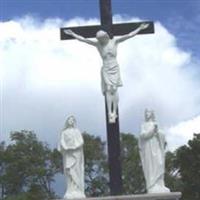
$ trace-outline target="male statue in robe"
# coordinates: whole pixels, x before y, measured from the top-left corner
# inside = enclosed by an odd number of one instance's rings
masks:
[[[120,75],[120,71],[118,63],[116,58],[117,56],[117,48],[118,44],[128,39],[133,37],[142,30],[147,28],[150,25],[142,23],[137,29],[133,31],[128,34],[121,36],[117,38],[113,37],[112,40],[109,36],[108,33],[102,30],[101,30],[96,33],[96,37],[97,41],[94,41],[83,37],[75,33],[71,30],[70,29],[63,31],[67,34],[73,37],[82,42],[84,42],[97,48],[98,51],[102,59],[103,63],[103,65],[101,69],[101,82],[103,95],[107,98],[106,99],[108,110],[109,123],[115,123],[117,116],[117,108],[119,100],[117,89],[122,86],[122,83]]]
[[[70,116],[66,121],[65,126],[61,133],[59,142],[58,149],[61,153],[63,157],[63,161],[64,173],[66,181],[67,187],[64,197],[66,199],[83,198],[85,197],[84,190],[84,164],[83,145],[84,143],[82,135],[78,129],[76,127],[76,121],[74,117],[75,116]]]
[[[142,124],[139,139],[140,158],[141,158],[143,170],[146,182],[146,188],[148,193],[163,193],[170,192],[170,191],[167,187],[166,188],[164,183],[165,163],[165,152],[166,142],[164,134],[158,129],[158,125],[156,121],[155,122],[155,117],[154,112],[146,109],[145,112],[145,122]]]

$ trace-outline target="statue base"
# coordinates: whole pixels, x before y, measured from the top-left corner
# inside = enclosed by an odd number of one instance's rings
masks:
[[[99,197],[90,197],[82,199],[72,199],[75,200],[179,200],[182,195],[181,192],[172,192],[168,193],[157,193],[145,194],[133,195],[119,196],[115,196]],[[67,200],[65,199],[56,199],[59,200]]]

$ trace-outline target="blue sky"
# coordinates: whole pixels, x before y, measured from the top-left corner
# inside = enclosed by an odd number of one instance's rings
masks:
[[[18,17],[27,14],[33,14],[41,18],[56,17],[67,19],[71,18],[75,16],[87,17],[96,17],[99,15],[98,10],[98,0],[16,0],[1,0],[3,7],[3,19],[10,19],[14,17]],[[186,17],[191,19],[196,14],[198,14],[198,8],[199,4],[197,0],[124,0],[113,0],[112,3],[113,10],[113,14],[117,14],[134,15],[143,18],[147,18],[155,20],[165,20],[170,16],[174,15],[178,15]]]
[[[200,46],[197,42],[199,38],[200,32],[200,0],[124,0],[112,0],[112,6],[113,14],[118,14],[126,16],[135,16],[140,18],[145,19],[162,22],[172,33],[177,35],[178,45],[193,53],[194,56],[200,56]],[[79,16],[87,19],[90,18],[99,18],[99,4],[98,0],[0,0],[1,4],[1,17],[3,21],[9,20],[10,19],[23,17],[25,15],[31,15],[37,18],[42,21],[48,18],[53,18],[58,17],[67,20],[71,18]]]

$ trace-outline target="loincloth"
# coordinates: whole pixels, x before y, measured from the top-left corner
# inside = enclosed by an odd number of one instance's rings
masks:
[[[119,65],[114,65],[112,66],[103,66],[101,70],[101,81],[102,89],[102,93],[105,94],[106,90],[107,92],[108,86],[115,87],[121,87],[122,85],[122,83],[120,75]]]

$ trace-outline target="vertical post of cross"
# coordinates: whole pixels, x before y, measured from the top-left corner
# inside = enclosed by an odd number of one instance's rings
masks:
[[[107,106],[106,102],[106,98],[105,96],[106,115],[107,135],[108,151],[109,171],[110,183],[109,181],[110,187],[110,191],[111,195],[118,195],[122,193],[122,173],[121,166],[120,147],[120,139],[119,118],[119,113],[117,112],[118,117],[117,118],[115,122],[116,123],[109,123],[108,109]],[[111,1],[109,0],[99,0],[100,6],[101,25],[103,30],[105,30],[109,35],[111,39],[113,37],[112,24],[112,16]]]
[[[112,12],[111,1],[109,0],[99,0],[100,8],[100,15],[101,25],[102,29],[108,33],[111,39],[113,37],[112,26]]]

